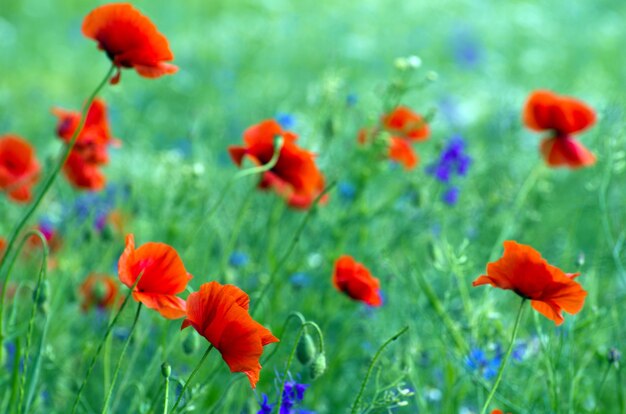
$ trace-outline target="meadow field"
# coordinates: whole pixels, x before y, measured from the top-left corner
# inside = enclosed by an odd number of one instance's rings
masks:
[[[620,355],[626,351],[626,271],[624,255],[626,212],[626,69],[626,3],[622,0],[566,1],[474,1],[196,0],[161,2],[143,0],[114,4],[98,0],[0,0],[0,413],[141,413],[286,414],[481,413],[626,414],[626,380]]]

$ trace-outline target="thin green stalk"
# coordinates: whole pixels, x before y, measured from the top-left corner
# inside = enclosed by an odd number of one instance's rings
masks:
[[[277,337],[282,339],[286,330],[287,326],[291,319],[297,318],[302,326],[306,321],[303,315],[299,312],[291,312],[286,318],[283,325],[282,329]],[[271,352],[264,359],[262,363],[264,364],[268,362],[278,350],[280,346],[283,343],[281,339],[281,342],[276,343]]]
[[[18,393],[19,381],[19,372],[22,349],[21,346],[21,341],[18,336],[15,341],[15,351],[13,363],[12,383],[11,388],[11,392],[8,406],[13,413],[13,406]]]
[[[163,410],[163,414],[168,414],[169,396],[169,383],[170,379],[169,378],[165,378],[165,384],[164,399]]]
[[[542,164],[537,164],[531,171],[523,183],[518,192],[512,207],[510,210],[511,216],[502,227],[501,231],[495,241],[490,253],[489,262],[496,260],[503,242],[509,237],[517,222],[516,218],[519,214],[531,190],[535,185],[544,169]]]
[[[224,274],[226,269],[229,258],[235,248],[235,246],[245,220],[246,216],[245,212],[247,211],[252,199],[253,192],[248,192],[245,196],[236,214],[236,220],[232,228],[229,229],[230,237],[224,250],[219,274]]]
[[[616,372],[616,391],[618,399],[618,403],[620,408],[620,412],[622,413],[626,413],[626,407],[624,395],[624,388],[622,383],[621,372],[621,367],[619,367],[615,370]]]
[[[22,410],[25,383],[28,370],[29,353],[32,337],[35,316],[41,296],[41,291],[43,288],[43,282],[46,278],[47,274],[47,263],[49,250],[47,241],[44,235],[38,230],[36,230],[32,233],[41,240],[42,246],[42,261],[40,266],[39,277],[35,288],[31,312],[28,324],[27,339],[24,358],[23,367],[19,391],[18,408],[21,412],[25,412],[25,408]]]
[[[211,344],[207,349],[199,362],[188,378],[183,387],[171,411],[173,413],[175,413],[178,406],[183,396],[191,381],[195,375],[199,370],[205,360],[208,356],[211,350],[215,347]]]
[[[277,408],[276,412],[280,413],[281,411],[282,402],[283,398],[281,398],[286,382],[289,371],[295,355],[298,344],[303,333],[305,328],[305,324],[302,324],[299,329],[291,351],[289,355],[285,369],[285,373],[282,377],[281,384],[279,390],[279,396]]]
[[[609,373],[611,368],[612,364],[608,363],[606,368],[602,377],[599,388],[598,389],[597,395],[597,399],[601,401],[602,397],[602,392]],[[594,410],[594,413],[597,413],[600,407],[598,404]]]
[[[15,252],[15,258],[10,263],[4,278],[0,295],[0,360],[2,360],[4,346],[3,346],[5,337],[3,319],[4,321],[4,307],[6,291],[8,290],[8,285],[17,256],[20,254],[25,244],[32,236],[39,237],[42,235],[40,231],[35,229],[26,231]],[[48,250],[44,253],[46,261],[47,261]],[[47,243],[44,244],[44,249],[47,249]],[[5,250],[5,258],[7,252]],[[43,240],[45,240],[44,236]]]
[[[14,229],[11,235],[3,258],[0,258],[0,275],[4,269],[5,265],[15,243],[20,233],[30,218],[34,213],[49,190],[60,172],[76,142],[79,135],[85,123],[88,111],[97,95],[106,84],[113,73],[116,65],[111,65],[105,76],[88,98],[82,110],[80,121],[69,142],[65,147],[60,156],[52,171],[40,189],[33,202],[28,208],[26,212]]]
[[[103,347],[103,346],[111,332],[118,319],[125,307],[129,299],[142,276],[142,272],[138,277],[126,296],[114,318],[108,326],[103,338],[100,342],[91,360],[85,377],[82,382],[72,406],[71,414],[75,413],[83,391],[89,379],[96,362],[97,358]]]
[[[140,302],[137,307],[137,309],[130,331],[126,340],[123,347],[116,365],[112,381],[106,396],[101,413],[104,414],[107,412],[109,402],[118,376],[122,361],[123,361],[126,351],[130,342],[135,328],[141,312],[142,307],[142,303]]]
[[[359,407],[360,401],[364,392],[366,386],[375,364],[384,349],[392,342],[398,339],[403,334],[408,331],[409,327],[405,326],[381,345],[370,362],[366,375],[362,381],[360,389],[353,403],[351,410],[351,414],[356,414]]]
[[[493,386],[485,401],[480,414],[484,414],[487,412],[489,405],[495,394],[498,387],[503,376],[504,369],[508,360],[509,359],[514,347],[516,337],[526,302],[526,298],[522,298],[516,319],[513,330],[510,343],[507,351],[503,359],[499,368],[497,376]]]
[[[251,308],[250,313],[253,319],[259,309],[259,305],[275,281],[276,276],[282,268],[291,254],[299,240],[302,233],[308,222],[316,209],[319,202],[325,194],[326,194],[337,184],[333,181],[316,197],[296,231],[289,246],[270,275],[268,281],[262,289],[253,307]]]

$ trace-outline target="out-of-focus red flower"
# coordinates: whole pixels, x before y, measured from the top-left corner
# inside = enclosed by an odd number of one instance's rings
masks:
[[[421,115],[413,112],[410,108],[403,106],[399,106],[388,114],[382,116],[381,121],[384,129],[394,136],[412,141],[420,141],[425,140],[429,137],[430,131],[428,125]]]
[[[79,287],[79,292],[82,297],[81,306],[82,311],[86,312],[94,306],[100,309],[111,309],[118,305],[119,305],[119,287],[117,281],[112,277],[108,275],[98,274],[90,274]]]
[[[428,139],[430,132],[428,125],[421,115],[415,113],[407,107],[400,106],[389,113],[382,116],[380,121],[380,125],[371,129],[363,128],[358,132],[357,140],[359,144],[364,145],[371,143],[383,130],[389,134],[388,155],[389,159],[399,163],[407,170],[413,169],[419,162],[419,158],[411,146],[412,143]]]
[[[291,132],[283,130],[276,120],[266,120],[249,128],[244,133],[244,146],[230,146],[228,150],[233,161],[240,167],[245,156],[257,165],[263,165],[269,163],[274,153],[274,138],[281,135],[284,140],[276,165],[268,171],[264,172],[259,183],[259,189],[272,189],[287,201],[288,205],[297,208],[305,209],[310,207],[315,199],[323,191],[325,182],[324,177],[318,169],[314,161],[314,154],[301,148],[296,145],[297,135]]]
[[[279,341],[271,332],[253,319],[248,313],[249,305],[249,296],[234,285],[222,285],[217,282],[211,282],[202,285],[199,291],[190,294],[187,299],[187,316],[182,325],[181,330],[192,325],[200,335],[205,337],[220,353],[232,372],[243,372],[248,378],[253,389],[259,379],[261,367],[259,359],[262,354],[264,345]]]
[[[111,85],[119,82],[122,68],[134,68],[140,76],[154,78],[177,72],[178,67],[166,62],[174,59],[166,37],[160,33],[150,19],[144,15],[128,3],[113,3],[98,7],[89,13],[83,21],[82,31],[85,36],[98,42],[98,48],[104,51],[118,69],[117,73],[111,80]]]
[[[177,296],[185,290],[188,282],[192,277],[186,270],[177,252],[169,245],[162,243],[149,242],[135,249],[134,235],[130,234],[126,237],[126,247],[119,260],[118,267],[120,281],[131,289],[137,278],[142,275],[132,294],[134,299],[148,307],[157,311],[164,317],[170,319],[175,319],[185,316],[186,305],[184,300]]]
[[[371,306],[382,306],[382,299],[380,295],[380,284],[378,279],[372,276],[369,270],[362,264],[355,261],[351,256],[343,255],[335,262],[333,275],[332,277],[334,286],[340,291],[348,295],[350,298],[361,301]]]
[[[69,182],[77,188],[95,191],[103,189],[106,183],[106,179],[100,168],[108,163],[108,145],[120,146],[120,141],[112,137],[108,122],[106,105],[101,99],[95,99],[88,111],[84,125],[64,166],[63,170]],[[76,111],[69,111],[53,107],[52,113],[58,117],[57,134],[64,142],[69,143],[80,122],[81,113]]]
[[[591,152],[575,139],[574,134],[584,131],[595,123],[596,118],[594,110],[577,99],[565,96],[560,96],[546,90],[539,90],[533,92],[528,98],[523,111],[524,122],[529,129],[541,132],[545,131],[551,134],[541,141],[540,148],[541,152],[547,164],[552,167],[566,166],[573,169],[593,165],[597,159]]]
[[[0,237],[0,258],[1,260],[3,256],[6,248],[7,247],[7,243],[6,240],[2,237]]]
[[[32,186],[38,181],[40,170],[40,166],[35,157],[34,151],[31,145],[19,136],[10,134],[0,136],[0,191],[5,192],[11,200],[20,203],[25,203],[30,201],[32,197]]]
[[[495,262],[490,262],[487,266],[487,274],[479,277],[473,282],[473,286],[488,284],[498,288],[512,290],[521,297],[531,300],[532,307],[549,319],[554,321],[557,326],[564,322],[562,310],[574,315],[582,309],[587,292],[573,279],[580,274],[567,274],[558,268],[547,263],[536,250],[529,246],[512,241],[504,241],[504,255]]]

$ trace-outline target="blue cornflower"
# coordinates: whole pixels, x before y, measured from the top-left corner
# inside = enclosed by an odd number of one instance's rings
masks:
[[[311,283],[311,278],[307,273],[301,272],[297,272],[290,276],[289,280],[292,285],[296,288],[298,289],[306,287],[310,285]]]
[[[356,105],[358,101],[358,95],[354,93],[349,93],[346,98],[346,102],[347,106],[351,107]]]
[[[239,251],[235,251],[230,255],[229,260],[229,264],[233,267],[240,267],[245,266],[248,262],[248,256],[244,253]]]
[[[467,29],[460,29],[455,32],[452,41],[453,54],[456,61],[460,66],[470,69],[476,66],[480,61],[482,52],[481,49],[480,44],[473,34]]]
[[[442,197],[442,201],[449,205],[454,205],[458,201],[459,193],[459,188],[454,186],[450,186],[443,194]]]
[[[356,189],[355,185],[349,182],[343,181],[338,184],[338,188],[339,194],[341,198],[347,201],[351,201],[355,198],[357,190]]]
[[[263,394],[263,401],[259,404],[261,405],[259,410],[256,414],[271,414],[275,404],[270,404],[268,401],[268,396],[265,394]]]
[[[488,380],[492,378],[497,374],[500,364],[501,364],[502,354],[498,346],[493,357],[494,358],[488,358],[484,351],[479,348],[472,348],[466,362],[467,366],[472,370],[478,371],[484,378]]]
[[[292,114],[284,113],[278,113],[275,118],[275,120],[279,123],[282,128],[286,130],[290,130],[294,127],[296,123],[296,119],[295,118]]]

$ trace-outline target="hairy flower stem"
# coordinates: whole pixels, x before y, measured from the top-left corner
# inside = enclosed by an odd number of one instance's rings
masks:
[[[211,344],[207,349],[197,365],[188,378],[180,392],[180,393],[174,405],[171,410],[171,413],[175,413],[178,406],[183,396],[191,381],[195,375],[199,370],[211,351],[215,347]]]
[[[509,358],[512,353],[514,346],[516,337],[526,302],[526,298],[522,298],[522,300],[518,312],[513,330],[510,343],[506,353],[500,365],[496,379],[492,388],[485,401],[480,414],[485,414],[487,411],[490,403],[494,396],[503,376],[504,369]]]
[[[140,315],[140,312],[142,307],[142,303],[140,302],[137,307],[137,309],[130,331],[120,354],[113,376],[110,386],[105,399],[101,413],[105,414],[107,411],[110,399],[118,376],[122,361],[123,361],[126,351],[130,342],[135,328]]]
[[[135,282],[124,299],[118,311],[109,325],[91,360],[85,377],[82,382],[72,406],[71,414],[75,413],[83,391],[89,379],[98,357],[105,343],[118,319],[125,307],[132,293],[139,282],[143,274],[143,271],[137,278]]]
[[[375,354],[371,361],[366,374],[361,384],[360,390],[355,399],[352,406],[351,410],[351,414],[357,414],[360,402],[366,386],[375,364],[383,350],[392,342],[396,340],[407,331],[410,327],[406,326],[382,344]]]
[[[2,274],[11,254],[14,245],[20,233],[28,221],[32,216],[49,190],[56,179],[70,154],[86,121],[87,114],[94,100],[98,94],[106,84],[113,73],[115,66],[111,65],[106,75],[89,97],[82,110],[80,121],[69,142],[62,151],[57,162],[54,166],[52,171],[40,189],[33,202],[28,208],[26,212],[14,229],[9,239],[4,255],[0,260],[0,275]],[[17,256],[13,256],[14,261]]]
[[[42,245],[42,259],[38,278],[33,297],[33,303],[31,308],[31,312],[28,325],[28,330],[25,350],[24,351],[23,370],[19,390],[18,409],[20,413],[26,412],[26,408],[22,407],[24,399],[24,391],[27,372],[28,374],[29,351],[32,339],[33,328],[35,316],[41,296],[41,292],[43,288],[43,281],[46,279],[47,273],[48,256],[49,250],[47,241],[44,235],[38,230],[28,232],[38,237]],[[29,237],[27,233],[26,239],[27,241]]]

